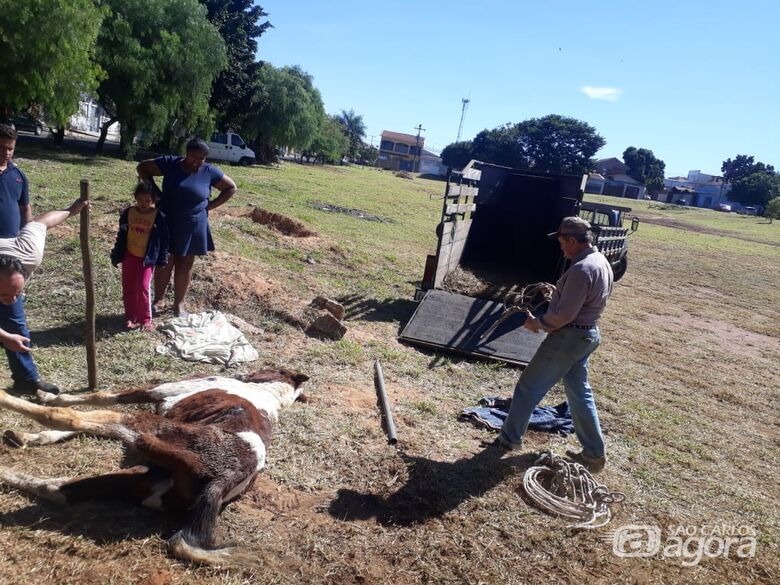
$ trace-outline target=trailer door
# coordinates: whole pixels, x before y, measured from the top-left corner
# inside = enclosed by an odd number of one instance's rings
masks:
[[[534,333],[521,326],[525,318],[524,314],[515,314],[504,322],[487,338],[480,338],[503,313],[503,303],[475,298],[440,290],[430,290],[426,294],[402,332],[399,339],[415,345],[448,350],[458,353],[521,365],[527,365],[545,337],[545,333]]]

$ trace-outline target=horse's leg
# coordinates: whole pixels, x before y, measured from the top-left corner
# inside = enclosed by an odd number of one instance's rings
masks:
[[[3,444],[12,448],[24,448],[28,446],[37,446],[51,444],[69,439],[78,435],[79,433],[71,431],[52,431],[52,430],[36,432],[27,432],[21,431],[7,430],[3,433],[2,440]]]
[[[0,468],[0,482],[19,490],[52,502],[64,505],[99,499],[120,499],[139,504],[159,498],[159,493],[168,489],[171,484],[170,476],[162,470],[151,470],[144,465],[92,477],[76,478],[40,478],[8,468]]]

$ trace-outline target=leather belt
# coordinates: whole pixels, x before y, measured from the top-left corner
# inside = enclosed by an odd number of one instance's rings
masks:
[[[592,329],[597,327],[597,325],[596,324],[590,325],[581,325],[572,323],[568,323],[565,327],[571,327],[577,329],[587,330]]]

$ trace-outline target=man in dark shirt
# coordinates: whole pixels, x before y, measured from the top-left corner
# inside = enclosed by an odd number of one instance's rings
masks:
[[[13,238],[18,236],[21,228],[32,219],[27,177],[12,161],[17,135],[15,130],[8,125],[0,124],[0,238]],[[31,353],[27,351],[17,351],[4,344],[16,391],[32,393],[39,389],[57,394],[59,390],[56,386],[41,380]],[[23,295],[18,295],[11,304],[0,303],[0,328],[9,334],[29,338],[29,332],[26,321]]]
[[[605,447],[591,386],[588,381],[588,357],[600,344],[600,334],[597,323],[606,306],[613,284],[613,273],[609,262],[592,244],[591,225],[578,217],[568,217],[563,219],[558,231],[548,235],[552,239],[557,239],[565,257],[571,261],[571,265],[554,286],[548,285],[552,297],[546,313],[538,318],[529,314],[523,326],[534,332],[543,331],[549,333],[517,382],[509,412],[496,443],[506,449],[519,449],[533,410],[555,383],[563,381],[577,436],[583,448],[581,452],[566,451],[568,456],[594,472],[600,471],[606,463]]]

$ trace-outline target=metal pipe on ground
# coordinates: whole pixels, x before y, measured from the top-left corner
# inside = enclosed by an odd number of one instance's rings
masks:
[[[388,444],[395,445],[397,442],[396,430],[388,397],[386,392],[383,374],[381,366],[378,360],[375,360],[374,365],[375,374],[374,378],[376,391],[378,396],[379,405],[383,416],[383,426],[388,437]]]

